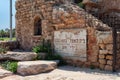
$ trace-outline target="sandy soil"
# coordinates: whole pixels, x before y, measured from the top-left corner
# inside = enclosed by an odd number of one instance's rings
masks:
[[[59,68],[54,70],[54,71],[48,73],[44,73],[36,75],[26,76],[20,76],[16,75],[7,77],[3,79],[0,80],[120,80],[120,72],[113,73],[111,72],[105,71],[101,71],[96,69],[92,70],[91,69],[81,68],[69,66],[61,66],[63,67],[59,67]]]

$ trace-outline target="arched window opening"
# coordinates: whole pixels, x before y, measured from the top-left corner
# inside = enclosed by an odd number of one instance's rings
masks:
[[[35,18],[34,27],[34,35],[42,35],[42,29],[41,24],[41,20],[42,19],[38,18],[36,20]]]

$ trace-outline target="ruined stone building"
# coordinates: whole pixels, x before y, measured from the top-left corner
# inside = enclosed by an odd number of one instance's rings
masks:
[[[105,23],[109,25],[110,27],[114,26],[113,27],[117,26],[115,27],[119,27],[120,23],[119,24],[120,20],[120,0],[83,0],[83,4],[85,4],[86,8],[85,8],[87,12],[91,13],[92,14],[100,19]],[[113,24],[116,22],[117,24],[118,25]],[[110,23],[114,23],[112,24]]]
[[[93,66],[102,69],[109,70],[113,70],[113,43],[112,30],[111,26],[100,19],[90,13],[92,9],[96,14],[100,10],[99,15],[107,13],[111,10],[116,11],[115,17],[116,16],[120,16],[119,9],[120,11],[120,0],[98,0],[100,1],[104,1],[99,3],[99,5],[98,6],[96,2],[93,2],[97,0],[86,0],[82,2],[86,5],[86,11],[78,6],[73,2],[76,0],[17,0],[16,3],[16,32],[17,40],[19,43],[21,48],[26,50],[32,49],[32,47],[38,45],[42,44],[43,39],[47,41],[48,40],[51,42],[54,48],[55,53],[59,53],[67,62],[73,65],[86,67]],[[119,4],[117,5],[112,5],[112,7],[108,6],[108,1],[110,4]],[[120,66],[119,65],[114,66],[119,70]],[[118,52],[119,54],[120,53],[120,48],[119,46]],[[90,1],[91,2],[86,2],[86,1]],[[120,56],[120,55],[118,54],[119,58]],[[115,64],[119,64],[119,61],[118,63]]]

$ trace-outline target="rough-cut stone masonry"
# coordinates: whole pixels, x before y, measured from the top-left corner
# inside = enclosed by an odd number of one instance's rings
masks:
[[[113,45],[112,32],[103,32],[99,31],[97,36],[99,48],[99,65],[100,69],[111,70],[113,69],[112,64],[113,66]]]
[[[82,9],[77,6],[77,5],[69,3],[69,4],[61,0],[18,0],[16,2],[16,11],[17,9],[16,16],[16,31],[17,39],[20,44],[21,48],[26,49],[31,49],[33,46],[41,44],[43,39],[48,40],[50,40],[53,45],[54,41],[54,32],[63,30],[65,31],[69,30],[72,32],[76,30],[83,29],[87,31],[87,40],[86,45],[87,43],[86,55],[87,53],[86,61],[82,60],[80,60],[77,58],[72,57],[68,56],[67,57],[63,56],[66,61],[71,64],[77,66],[81,66],[88,67],[92,66],[96,67],[100,67],[101,69],[112,70],[112,59],[113,61],[112,52],[112,39],[111,28],[107,25],[103,23],[99,20],[86,12]],[[42,35],[36,35],[34,34],[35,30],[35,20],[40,18],[41,19]],[[83,55],[85,54],[80,54]]]
[[[119,24],[120,20],[120,0],[83,0],[83,4],[85,4],[85,7],[86,11],[92,14],[100,19],[105,23],[110,25],[110,27],[119,27],[120,23]],[[116,24],[111,24],[111,23],[115,23]]]
[[[100,14],[103,13],[110,13],[111,11],[118,12],[120,11],[120,4],[119,6],[120,0],[83,0],[83,4],[85,4],[86,8],[87,11],[90,12],[94,12],[98,13],[98,10]]]
[[[0,41],[0,47],[2,48],[6,48],[10,50],[18,49],[18,45],[19,45],[17,41]]]

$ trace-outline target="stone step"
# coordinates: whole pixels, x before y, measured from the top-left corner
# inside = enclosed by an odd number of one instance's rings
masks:
[[[0,71],[0,79],[5,77],[13,75],[13,73],[9,71],[5,70],[1,68]]]
[[[0,60],[10,60],[23,61],[29,61],[34,60],[37,56],[37,54],[33,52],[21,52],[17,51],[19,52],[13,51],[12,52],[8,52],[5,54],[0,54]]]
[[[48,72],[54,70],[57,66],[57,62],[55,61],[25,61],[21,62],[18,62],[17,74],[18,72],[19,74],[24,76],[27,75],[33,75],[45,72]]]

